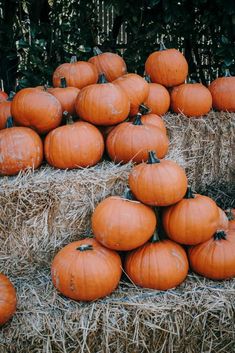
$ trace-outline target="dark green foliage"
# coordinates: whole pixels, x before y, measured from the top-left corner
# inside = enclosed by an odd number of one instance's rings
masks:
[[[234,0],[133,0],[103,0],[104,6],[100,0],[0,0],[0,79],[3,79],[6,91],[14,89],[18,81],[18,88],[43,84],[47,81],[50,85],[52,73],[56,66],[70,60],[71,55],[77,55],[80,60],[85,60],[92,56],[91,48],[97,44],[104,50],[109,50],[123,54],[128,66],[129,72],[137,72],[142,75],[144,71],[144,63],[148,55],[159,48],[160,40],[164,40],[165,45],[183,50],[189,63],[191,78],[206,84],[217,76],[222,74],[228,66],[232,74],[235,74],[235,5]],[[120,32],[127,34],[124,39],[120,39]]]

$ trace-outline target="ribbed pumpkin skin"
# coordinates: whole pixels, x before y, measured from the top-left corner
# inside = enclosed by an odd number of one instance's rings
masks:
[[[11,112],[15,122],[19,125],[30,127],[34,129],[39,133],[46,133],[55,128],[61,123],[62,117],[62,110],[60,102],[52,95],[48,92],[33,88],[26,88],[21,90],[14,96],[11,107]]]
[[[189,249],[188,253],[190,265],[193,271],[208,278],[215,280],[220,280],[235,277],[235,230],[230,229],[225,232],[226,236],[226,239],[215,240],[215,238],[213,237],[207,241],[195,246],[193,246]]]
[[[132,116],[136,115],[138,113],[140,104],[142,104],[147,98],[149,91],[149,85],[145,80],[145,79],[140,76],[136,74],[130,73],[118,78],[113,82],[114,84],[119,86],[125,92],[129,99],[131,104],[130,107],[130,111],[129,115]]]
[[[96,240],[89,238],[71,243],[60,250],[55,257],[52,263],[51,269],[52,281],[57,290],[67,297],[75,300],[88,301],[93,301],[111,294],[117,287],[121,277],[122,272],[120,256],[115,252],[100,245]],[[77,250],[77,248],[85,245],[92,245],[93,249],[84,251]]]
[[[159,116],[155,114],[149,113],[150,114],[142,115],[141,120],[143,124],[148,124],[153,125],[157,127],[163,132],[166,134],[167,132],[165,124],[162,118]]]
[[[192,84],[183,84],[179,86],[174,88],[171,93],[171,107],[175,113],[182,113],[188,117],[198,117],[207,114],[211,110],[212,106],[212,97],[209,90],[203,85],[198,83]]]
[[[81,89],[86,86],[93,84],[95,84],[98,80],[98,72],[95,66],[91,63],[90,63],[83,61],[79,61],[71,63],[66,63],[62,64],[54,71],[53,76],[53,86],[56,87],[60,87],[61,82],[61,78],[65,77],[67,84],[67,86],[71,87],[75,87]]]
[[[146,61],[145,66],[145,70],[146,74],[150,76],[152,83],[158,83],[166,87],[171,87],[176,86],[184,82],[188,74],[188,65],[186,60],[182,53],[175,49],[168,49],[154,52],[150,54]]]
[[[227,217],[225,212],[220,208],[218,206],[219,214],[219,223],[217,229],[218,230],[224,230],[228,229],[229,225],[229,221]]]
[[[211,83],[209,87],[210,92],[211,92],[213,104],[213,108],[214,108],[220,111],[224,111],[235,112],[235,77],[220,77],[222,78],[218,78]]]
[[[118,78],[119,77],[126,74],[127,70],[127,68],[125,62],[122,57],[114,53],[111,53],[107,52],[94,56],[87,61],[95,65],[97,69],[99,74],[103,73],[108,81],[111,82]]]
[[[14,287],[8,278],[4,275],[0,273],[0,326],[4,324],[10,320],[10,319],[14,314],[16,310],[17,299],[16,296],[16,291]]]
[[[63,112],[66,111],[71,115],[75,115],[76,114],[75,103],[77,96],[80,91],[78,88],[74,87],[69,87],[61,88],[57,87],[59,88],[52,88],[48,89],[48,92],[57,98],[58,100],[61,104],[62,110]]]
[[[142,245],[150,238],[153,233],[156,226],[156,217],[154,211],[147,206],[135,201],[131,201],[117,196],[113,196],[105,199],[96,207],[92,216],[92,230],[97,240],[103,245],[108,248],[116,250],[130,250]]]
[[[173,161],[167,160],[161,160],[160,163],[151,164],[143,163],[133,167],[129,175],[129,185],[132,192],[136,198],[147,205],[158,206],[167,206],[177,202],[183,198],[187,189],[187,178],[184,170]]]
[[[70,169],[74,168],[92,166],[99,162],[103,154],[104,148],[104,140],[99,130],[94,126],[86,122],[76,122],[76,123],[59,127],[49,133],[46,137],[44,147],[45,145],[45,156],[48,163],[55,167],[63,169]]]
[[[118,87],[112,83],[103,83],[99,84],[91,85],[82,89],[78,95],[75,105],[78,116],[87,121],[93,124],[98,125],[104,125],[106,126],[118,124],[126,119],[129,113],[130,107],[130,102],[125,92]]]
[[[106,145],[108,153],[111,159],[116,162],[127,163],[131,160],[134,162],[139,163],[148,159],[148,151],[153,150],[157,151],[159,158],[163,158],[168,152],[169,140],[165,133],[159,128],[150,124],[139,125],[135,125],[129,122],[125,122],[118,125],[110,132],[106,141]]]
[[[0,90],[0,102],[7,100],[8,96],[6,92]]]
[[[11,116],[11,101],[0,101],[0,130],[5,128],[6,126],[7,118]]]
[[[149,93],[147,98],[144,103],[147,106],[151,109],[151,113],[159,115],[163,115],[169,110],[170,104],[170,95],[167,89],[163,86],[159,84],[155,83],[149,83]]]
[[[196,193],[195,198],[185,199],[185,198],[177,203],[163,210],[162,220],[164,229],[169,238],[179,243],[189,245],[195,245],[201,243],[210,239],[217,229],[219,221],[219,211],[215,202],[208,197],[197,194]]]
[[[41,140],[37,133],[31,129],[23,127],[13,127],[8,129],[4,129],[0,131],[0,175],[15,175],[20,171],[30,167],[36,169],[41,165],[43,157],[43,145]]]
[[[183,248],[179,245],[169,240],[165,240],[154,243],[148,242],[141,247],[129,253],[126,258],[124,268],[128,276],[135,284],[141,287],[161,290],[165,290],[173,288],[183,282],[187,275],[189,266],[188,263],[187,256]]]

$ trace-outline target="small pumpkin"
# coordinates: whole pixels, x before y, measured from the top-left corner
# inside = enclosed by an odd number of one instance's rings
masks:
[[[145,70],[146,74],[150,76],[152,82],[160,84],[166,87],[171,87],[176,86],[182,84],[185,80],[188,74],[188,66],[187,62],[185,58],[181,52],[175,49],[166,49],[162,42],[159,51],[154,52],[149,55],[145,63]]]
[[[122,57],[114,53],[108,52],[102,53],[102,52],[98,47],[94,47],[93,52],[94,52],[94,56],[87,61],[95,65],[99,74],[104,74],[107,80],[110,82],[114,81],[114,80],[123,75],[127,73],[127,68],[125,62]]]
[[[24,127],[13,127],[12,118],[8,118],[8,128],[7,128],[0,131],[0,175],[14,175],[23,170],[28,168],[32,168],[36,169],[41,165],[43,158],[43,145],[41,139],[37,133],[31,129]]]
[[[60,125],[62,118],[62,108],[60,103],[56,97],[45,91],[33,88],[25,88],[16,93],[13,99],[11,106],[11,113],[17,125],[21,125],[26,127],[30,127],[36,130],[40,134],[46,133]]]
[[[82,89],[78,95],[75,105],[78,116],[84,120],[96,125],[102,125],[106,126],[118,124],[126,119],[129,113],[130,107],[130,102],[127,96],[123,90],[116,85],[112,83],[108,83],[104,75],[100,75],[99,84],[91,85]]]
[[[87,238],[82,240],[73,242],[69,244],[60,250],[55,257],[52,263],[51,270],[52,281],[57,290],[67,297],[75,300],[88,301],[93,301],[111,294],[117,287],[121,277],[122,272],[120,256],[115,252],[102,246],[95,239]]]
[[[141,287],[162,290],[170,289],[176,287],[184,281],[187,275],[189,266],[187,256],[185,250],[178,244],[170,240],[162,240],[161,241],[156,231],[151,241],[136,249],[127,254],[124,267],[126,273],[133,283]]]
[[[204,242],[210,239],[217,230],[219,222],[219,211],[215,202],[209,197],[193,193],[189,186],[184,198],[174,205],[170,206],[163,210],[162,219],[163,227],[169,238],[181,244],[194,245]]]
[[[230,278],[235,277],[235,230],[230,229],[225,231],[217,231],[212,238],[207,241],[192,247],[189,249],[188,254],[190,265],[193,271],[210,279],[217,280],[221,280]]]
[[[163,115],[169,110],[170,104],[170,95],[168,91],[163,85],[156,83],[152,83],[149,76],[144,77],[149,84],[149,92],[147,97],[145,101],[144,100],[144,105],[146,105],[150,109],[152,114]]]
[[[9,279],[4,275],[0,272],[0,326],[3,325],[10,320],[13,315],[15,314],[17,302],[16,291],[13,285]]]
[[[218,225],[217,230],[224,230],[228,229],[229,225],[229,221],[227,216],[225,212],[220,208],[218,206],[219,214],[219,221]]]
[[[209,85],[209,89],[211,93],[212,97],[212,101],[213,107],[214,108],[220,111],[222,111],[235,112],[235,77],[230,76],[229,70],[226,70],[226,72],[225,77],[220,77],[215,80]]]
[[[45,158],[49,164],[57,168],[66,169],[70,169],[82,167],[92,166],[98,163],[103,154],[104,148],[104,141],[101,133],[96,127],[86,122],[80,121],[73,123],[72,117],[68,115],[67,118],[67,125],[58,127],[52,131],[46,136],[44,144],[45,152]]]
[[[123,89],[130,101],[130,111],[129,115],[134,116],[138,113],[140,104],[142,104],[146,99],[148,95],[149,91],[149,86],[147,82],[140,76],[136,74],[130,73],[116,79],[113,83]]]
[[[7,100],[0,101],[0,130],[4,129],[6,126],[7,120],[11,115],[11,103],[14,96],[14,92],[10,92],[9,97],[8,96]]]
[[[159,128],[151,124],[143,124],[141,119],[141,114],[137,114],[137,115],[133,122],[125,122],[120,124],[113,129],[108,135],[106,142],[107,151],[111,159],[116,162],[126,163],[130,161],[134,162],[139,163],[148,159],[148,150],[155,150],[161,159],[167,154],[169,144],[169,140],[165,133]]]
[[[0,102],[7,100],[8,96],[9,95],[5,92],[1,90],[0,91]]]
[[[91,63],[83,61],[77,61],[76,56],[72,56],[70,63],[66,63],[62,64],[58,67],[56,69],[53,74],[53,87],[60,87],[61,82],[61,78],[65,77],[68,87],[74,87],[81,89],[89,85],[94,84],[98,81],[98,72],[96,66]]]
[[[127,191],[124,196],[125,197],[113,196],[109,197],[100,202],[93,212],[92,219],[92,230],[97,240],[106,247],[115,250],[130,250],[142,245],[151,237],[156,226],[156,217],[154,211],[149,207],[137,201],[133,201],[131,196]]]
[[[170,160],[158,159],[154,151],[150,151],[148,155],[148,159],[147,163],[142,163],[133,167],[129,175],[129,185],[132,192],[138,200],[148,205],[157,206],[167,206],[175,203],[181,200],[184,196],[187,189],[187,178],[184,170],[175,162]]]

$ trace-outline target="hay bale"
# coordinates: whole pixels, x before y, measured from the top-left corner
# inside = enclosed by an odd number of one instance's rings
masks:
[[[51,353],[96,353],[100,352],[113,353],[119,352],[134,353],[154,352],[159,353],[194,353],[198,352],[223,353],[234,352],[235,342],[235,280],[220,282],[214,282],[195,275],[190,274],[185,282],[176,289],[165,292],[139,289],[123,281],[116,292],[105,299],[89,304],[72,301],[57,294],[51,283],[49,272],[41,271],[30,277],[18,278],[14,281],[18,291],[19,301],[18,310],[12,321],[0,330],[0,353],[30,353],[34,352]]]

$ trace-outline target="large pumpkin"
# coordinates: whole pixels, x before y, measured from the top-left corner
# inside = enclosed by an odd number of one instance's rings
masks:
[[[162,85],[157,83],[153,83],[149,82],[149,75],[145,78],[149,84],[149,92],[144,104],[150,108],[152,114],[163,115],[169,110],[170,104],[170,95],[167,89]]]
[[[159,128],[151,124],[143,124],[141,120],[141,114],[138,114],[133,122],[126,122],[122,123],[117,126],[110,132],[106,141],[106,145],[108,153],[111,159],[117,162],[126,163],[132,160],[133,162],[140,163],[148,159],[148,150],[155,150],[161,159],[166,155],[168,150],[169,142],[168,138],[164,132]]]
[[[0,91],[0,102],[7,100],[8,96],[7,93],[1,90]]]
[[[20,125],[33,128],[39,133],[46,133],[55,128],[61,123],[62,117],[62,110],[60,102],[54,96],[49,93],[45,91],[33,88],[26,88],[21,90],[14,96],[11,107],[11,112],[14,119],[17,125]]]
[[[212,101],[213,107],[214,108],[220,111],[224,111],[235,112],[235,77],[230,76],[229,71],[227,71],[225,77],[220,77],[215,80],[210,84],[209,89],[211,93],[212,97]]]
[[[130,73],[129,73],[115,80],[113,83],[123,89],[129,98],[131,103],[130,108],[130,116],[134,116],[138,113],[140,104],[144,103],[148,95],[149,91],[149,86],[147,82],[140,76],[136,74]]]
[[[152,83],[158,83],[166,87],[171,87],[176,86],[184,82],[188,74],[188,65],[186,60],[182,53],[175,49],[165,49],[162,46],[159,51],[156,51],[150,54],[145,63],[145,70],[146,74],[150,76]]]
[[[110,82],[114,81],[114,80],[123,75],[127,73],[127,68],[125,62],[122,57],[114,53],[108,52],[102,53],[102,51],[97,47],[95,47],[93,51],[94,51],[94,56],[87,61],[95,65],[97,69],[99,74],[104,74],[107,80]]]
[[[124,268],[126,273],[131,280],[135,284],[141,287],[161,290],[165,290],[173,288],[177,286],[184,281],[187,275],[189,266],[187,256],[185,250],[178,244],[170,240],[160,240],[156,232],[151,241],[145,244],[141,247],[130,252],[126,258]]]
[[[10,320],[10,319],[14,314],[16,310],[17,300],[16,295],[16,291],[13,285],[7,277],[1,273],[0,274],[0,326],[4,324]]]
[[[190,187],[189,187],[185,196],[183,199],[174,205],[170,206],[163,210],[162,221],[164,229],[169,238],[179,243],[189,245],[195,245],[201,243],[210,239],[218,228],[219,220],[219,211],[215,202],[209,197],[193,193]]]
[[[77,61],[76,55],[71,58],[70,63],[66,63],[62,64],[58,67],[56,69],[53,74],[53,87],[60,87],[61,82],[61,78],[65,77],[68,87],[76,87],[80,89],[86,86],[96,83],[98,80],[98,72],[95,66],[91,63],[83,61]]]
[[[0,175],[14,175],[23,170],[28,168],[32,168],[36,169],[41,165],[43,157],[43,145],[41,140],[39,136],[36,132],[31,129],[23,127],[9,127],[11,128],[4,129],[0,131]]]
[[[103,154],[104,148],[104,141],[101,133],[96,127],[86,122],[79,122],[73,123],[72,119],[70,116],[67,120],[67,125],[56,128],[47,135],[45,139],[45,156],[48,163],[55,167],[63,169],[70,169],[74,168],[92,166],[99,162]]]
[[[82,240],[73,242],[69,244],[60,250],[55,257],[52,263],[51,269],[52,281],[57,290],[67,297],[75,300],[88,301],[93,301],[111,294],[117,287],[122,273],[121,262],[120,256],[115,252],[104,247],[95,240],[90,238],[87,238]]]
[[[149,157],[147,163],[142,163],[133,167],[129,175],[129,184],[132,192],[138,200],[146,204],[154,206],[167,206],[175,203],[181,200],[184,196],[187,189],[187,178],[184,170],[176,162],[169,160],[161,160],[157,158],[154,151],[149,152]]]
[[[96,125],[103,125],[107,126],[117,124],[125,120],[129,114],[130,106],[130,102],[128,97],[122,89],[116,85],[112,83],[108,83],[104,75],[100,75],[99,84],[91,85],[82,89],[78,95],[75,105],[78,116],[84,120]]]
[[[12,91],[7,99],[7,100],[0,101],[0,130],[5,128],[6,126],[7,120],[11,115],[11,103],[14,96],[14,94]]]
[[[226,231],[217,231],[213,237],[207,241],[192,247],[189,249],[188,253],[190,265],[193,271],[208,278],[215,280],[220,280],[235,277],[235,230],[230,229]]]
[[[212,106],[212,97],[210,91],[206,87],[199,83],[193,83],[191,84],[183,84],[179,86],[174,88],[171,93],[171,107],[175,113],[181,113],[189,117],[198,117],[207,114],[211,110]]]
[[[142,245],[150,238],[153,233],[156,226],[156,217],[154,211],[149,207],[140,203],[140,202],[129,199],[127,195],[123,197],[115,196],[109,197],[100,202],[93,212],[92,219],[92,230],[97,240],[106,247],[116,250],[130,250]]]

